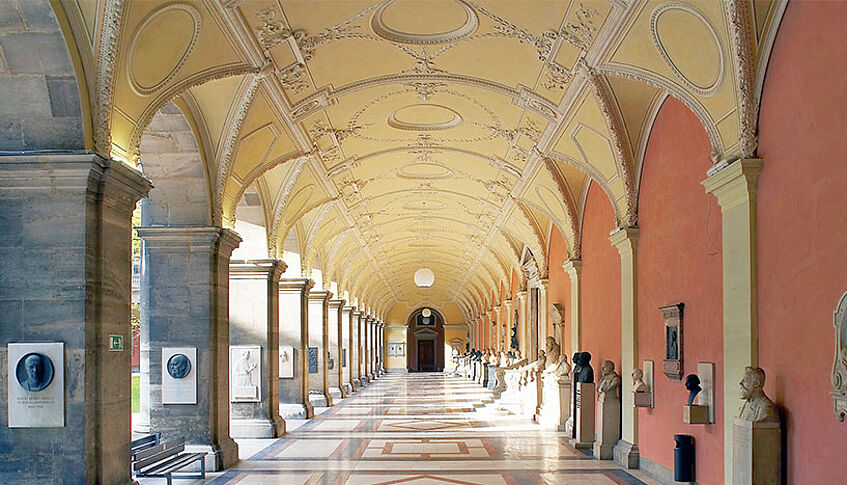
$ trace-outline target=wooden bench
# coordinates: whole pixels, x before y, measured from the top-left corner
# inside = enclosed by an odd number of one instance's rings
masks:
[[[131,441],[131,452],[134,456],[135,453],[160,444],[160,433],[154,433]]]
[[[205,452],[193,453],[184,453],[185,445],[185,438],[181,437],[150,446],[149,445],[137,451],[132,450],[132,466],[136,477],[161,477],[166,479],[168,485],[172,484],[173,478],[205,478]],[[184,468],[195,461],[200,461],[200,470],[199,475],[174,475],[174,473]]]

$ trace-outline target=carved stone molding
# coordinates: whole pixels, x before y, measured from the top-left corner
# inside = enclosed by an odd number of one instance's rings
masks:
[[[758,102],[756,94],[756,52],[754,46],[754,30],[751,19],[748,2],[741,0],[725,0],[725,4],[729,21],[732,39],[733,57],[733,66],[735,70],[736,84],[736,93],[739,109],[739,158],[753,158],[757,148],[757,118]]]
[[[97,58],[96,105],[95,144],[97,151],[105,155],[111,153],[111,111],[114,97],[115,73],[118,51],[118,45],[125,4],[124,0],[106,1]]]
[[[832,374],[831,378],[832,388],[831,395],[834,401],[834,411],[839,421],[844,422],[847,417],[847,292],[840,299],[834,313],[835,354]]]

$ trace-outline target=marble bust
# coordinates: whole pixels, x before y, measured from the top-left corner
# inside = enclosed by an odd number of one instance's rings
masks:
[[[747,366],[740,384],[742,397],[745,401],[739,416],[743,420],[755,422],[779,422],[779,414],[776,406],[764,393],[763,388],[766,376],[764,370],[760,368]]]
[[[571,367],[566,354],[562,353],[557,360],[548,365],[545,370],[545,374],[550,374],[554,375],[558,377],[566,376],[570,374]]]
[[[621,382],[620,375],[615,370],[615,363],[609,360],[603,362],[601,369],[601,376],[597,385],[597,392],[600,397],[608,397],[616,399],[620,399],[620,390]]]
[[[547,358],[548,366],[553,366],[558,364],[560,353],[560,347],[553,336],[548,336],[546,340],[545,353]]]
[[[16,372],[16,377],[20,385],[29,392],[39,392],[45,389],[51,383],[53,376],[53,368],[51,360],[46,355],[39,353],[29,353],[20,359],[17,365]]]
[[[191,363],[189,358],[183,354],[175,354],[168,359],[167,366],[168,375],[175,379],[183,379],[188,375],[191,369]]]
[[[697,374],[689,374],[685,379],[685,387],[689,392],[688,402],[688,406],[694,405],[694,401],[697,395],[702,391],[701,382]]]
[[[648,385],[644,382],[643,377],[643,372],[640,368],[635,368],[632,373],[633,385],[633,392],[638,393],[645,393],[649,392]]]
[[[499,361],[498,363],[498,367],[505,368],[509,367],[509,358],[508,354],[504,351],[500,351]]]

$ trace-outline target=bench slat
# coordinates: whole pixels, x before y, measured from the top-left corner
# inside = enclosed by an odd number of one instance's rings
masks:
[[[184,451],[184,445],[180,445],[175,447],[166,448],[154,454],[150,455],[143,459],[139,458],[136,462],[135,467],[136,470],[140,469],[152,464],[159,462],[172,456],[177,455],[183,451]]]
[[[152,475],[163,476],[176,471],[195,461],[202,459],[207,453],[187,453],[175,457],[172,459],[162,463],[156,464],[145,470],[142,473],[146,475]]]

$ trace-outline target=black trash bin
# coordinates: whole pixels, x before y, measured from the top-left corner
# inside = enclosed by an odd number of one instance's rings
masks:
[[[674,480],[680,482],[690,482],[694,480],[694,462],[695,458],[694,437],[690,435],[680,434],[674,435],[675,446],[674,451]]]

